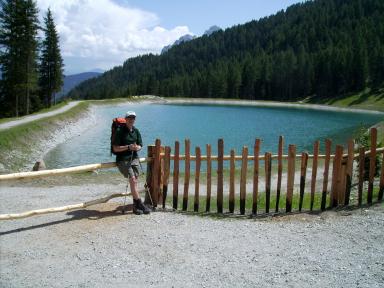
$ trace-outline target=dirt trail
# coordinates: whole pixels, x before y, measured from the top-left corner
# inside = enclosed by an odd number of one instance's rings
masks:
[[[72,101],[60,108],[52,111],[35,115],[31,115],[23,117],[19,119],[0,124],[0,130],[8,129],[18,125],[24,124],[29,122],[43,118],[52,116],[65,112],[79,104],[82,101]]]
[[[219,287],[383,287],[384,283],[384,209],[383,205],[351,211],[327,212],[320,214],[300,214],[282,217],[255,219],[240,219],[231,218],[217,219],[164,212],[156,212],[146,216],[136,216],[129,212],[124,215],[117,211],[124,201],[120,199],[112,202],[66,213],[49,214],[15,221],[4,221],[0,223],[0,287]],[[0,213],[19,212],[34,209],[58,206],[90,200],[109,193],[124,190],[124,182],[116,185],[38,186],[2,185],[0,189]]]

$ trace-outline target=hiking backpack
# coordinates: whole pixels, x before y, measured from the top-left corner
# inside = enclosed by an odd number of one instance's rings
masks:
[[[111,143],[110,150],[111,154],[112,154],[116,155],[120,153],[118,152],[114,152],[112,147],[115,140],[117,128],[122,127],[124,127],[126,124],[126,119],[124,118],[114,118],[112,122],[111,130],[111,134],[110,141],[111,139],[110,145]]]

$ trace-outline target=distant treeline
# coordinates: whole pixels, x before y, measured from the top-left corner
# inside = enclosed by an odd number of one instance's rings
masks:
[[[362,90],[367,87],[375,89],[383,85],[384,73],[384,0],[316,0],[294,5],[272,16],[240,25],[172,47],[168,52],[157,56],[151,54],[128,59],[124,64],[105,73],[100,77],[84,82],[68,95],[73,98],[93,99],[123,97],[130,95],[152,94],[163,96],[259,99],[290,101],[312,95],[319,98],[329,97]]]

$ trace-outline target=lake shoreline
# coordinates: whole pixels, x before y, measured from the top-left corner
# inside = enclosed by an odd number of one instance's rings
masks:
[[[315,104],[300,103],[294,102],[265,101],[259,100],[252,100],[230,99],[199,98],[162,98],[165,102],[165,104],[190,105],[188,104],[197,105],[217,105],[240,106],[265,107],[292,108],[301,109],[309,109],[326,111],[345,112],[365,113],[370,114],[375,114],[384,115],[383,111],[363,109],[361,108],[351,108],[335,106]]]
[[[264,107],[289,107],[297,109],[308,109],[323,110],[343,112],[351,112],[375,114],[384,114],[384,112],[368,110],[336,107],[325,105],[304,104],[280,102],[264,101],[234,100],[219,99],[187,98],[165,98],[152,95],[145,95],[141,96],[134,96],[128,99],[100,100],[93,100],[89,101],[89,105],[86,111],[80,111],[77,117],[68,118],[68,121],[64,121],[62,126],[58,126],[54,134],[56,136],[49,139],[44,143],[43,147],[39,147],[38,142],[35,146],[34,153],[28,157],[30,162],[21,169],[31,170],[34,163],[39,159],[43,159],[47,153],[62,143],[81,133],[88,128],[90,123],[94,122],[94,116],[95,106],[102,105],[122,105],[138,103],[147,104],[182,105],[218,105],[241,106]],[[11,172],[3,168],[3,173]],[[89,125],[84,125],[85,121]]]

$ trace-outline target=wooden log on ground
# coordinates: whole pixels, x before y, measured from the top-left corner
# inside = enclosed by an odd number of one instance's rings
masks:
[[[291,212],[292,210],[292,206],[293,190],[294,186],[295,168],[296,147],[296,146],[291,144],[290,146],[289,144],[288,155],[288,168],[287,183],[286,204],[286,212]]]
[[[252,214],[256,215],[257,214],[258,200],[258,190],[259,170],[259,163],[260,143],[261,143],[260,139],[256,139],[255,141],[254,150],[254,165],[253,170],[254,168],[253,175],[253,197]]]
[[[218,160],[217,181],[217,212],[219,213],[223,213],[223,165],[224,147],[224,143],[223,139],[219,139],[218,142]]]
[[[229,211],[230,213],[234,213],[235,203],[235,151],[232,149],[230,153],[231,154],[230,167],[230,174],[229,193]]]
[[[358,192],[358,205],[361,206],[362,204],[362,198],[364,181],[365,167],[365,147],[360,147],[359,150],[359,173]]]
[[[201,151],[200,147],[196,147],[195,152],[196,157],[195,174],[195,189],[194,208],[194,212],[198,212],[199,210],[199,187],[200,179],[201,157]]]
[[[242,150],[242,163],[241,170],[240,189],[240,214],[243,215],[245,214],[246,194],[246,184],[247,170],[247,166],[248,158],[247,160],[248,153],[248,149],[245,145]]]
[[[188,206],[188,200],[190,173],[190,141],[191,140],[187,139],[185,141],[185,156],[186,154],[185,163],[185,170],[184,185],[183,204],[182,210],[185,211],[187,210]]]
[[[271,153],[267,152],[266,154],[265,152],[265,174],[266,182],[265,181],[266,186],[265,189],[266,193],[265,212],[268,213],[269,213],[270,203],[271,185],[271,168],[272,164],[271,157]]]
[[[320,143],[319,141],[315,141],[314,145],[313,154],[312,170],[311,185],[311,192],[310,207],[310,211],[313,211],[314,199],[315,194],[316,190],[316,183],[317,175],[318,161],[319,147]]]
[[[211,193],[211,177],[212,173],[211,154],[211,145],[209,144],[206,145],[207,155],[207,193],[206,208],[206,212],[208,212],[210,211]]]
[[[45,214],[62,212],[74,210],[88,207],[93,205],[105,203],[111,199],[119,197],[124,197],[132,195],[131,193],[115,193],[110,195],[97,199],[77,204],[68,205],[60,207],[49,208],[33,210],[25,212],[19,213],[4,214],[0,214],[0,220],[12,220],[19,219]],[[140,193],[144,193],[146,189],[141,189],[143,190],[137,191]]]
[[[171,147],[167,146],[165,148],[164,167],[164,171],[163,188],[163,204],[162,202],[163,209],[165,209],[166,199],[168,190],[168,186],[170,173],[170,161]]]
[[[376,171],[376,158],[377,138],[377,129],[375,128],[371,128],[370,132],[371,140],[371,146],[370,150],[371,152],[370,156],[369,177],[368,189],[367,202],[368,204],[372,204],[373,193],[373,189],[374,179]]]
[[[175,141],[175,149],[174,162],[173,181],[173,209],[177,210],[178,206],[178,202],[179,180],[179,156],[180,146],[179,141]]]
[[[326,201],[328,186],[329,167],[330,163],[331,155],[331,144],[332,144],[331,140],[327,139],[325,141],[325,155],[326,155],[324,163],[323,180],[322,196],[321,203],[321,210],[324,211],[326,207]]]
[[[348,154],[346,166],[346,171],[345,182],[346,180],[345,186],[346,184],[345,191],[345,198],[344,205],[349,205],[350,200],[350,196],[352,184],[353,170],[354,148],[354,142],[351,138],[348,142]]]
[[[306,174],[308,159],[308,153],[302,153],[301,160],[301,168],[300,185],[300,189],[299,208],[300,213],[302,209],[304,195],[305,187]]]
[[[34,165],[32,169],[32,171],[37,171],[46,170],[46,166],[44,160],[40,159],[34,164]]]
[[[282,172],[283,168],[283,150],[284,140],[283,136],[279,136],[278,153],[278,177],[277,182],[276,201],[275,212],[277,213],[279,209],[279,205],[281,192]]]

